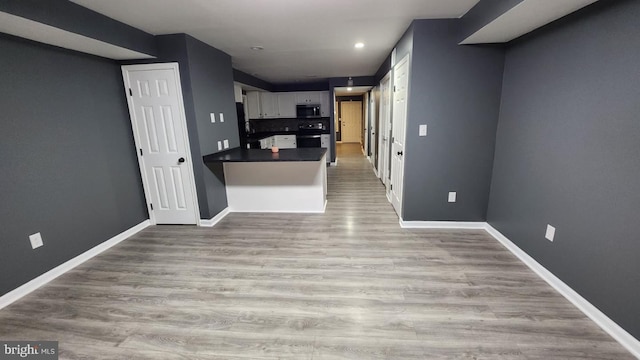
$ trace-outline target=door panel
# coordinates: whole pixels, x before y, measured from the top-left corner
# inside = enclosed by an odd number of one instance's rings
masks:
[[[403,176],[404,168],[404,149],[406,129],[408,83],[408,56],[405,56],[394,68],[394,80],[393,105],[392,134],[393,138],[391,160],[391,195],[392,203],[398,215],[402,217]]]
[[[195,192],[193,182],[193,170],[189,163],[188,138],[184,116],[181,104],[181,93],[177,71],[171,68],[145,69],[134,66],[123,66],[123,73],[126,85],[131,89],[129,103],[136,144],[139,149],[139,158],[147,202],[152,205],[150,211],[156,224],[196,224],[199,217],[195,203]]]
[[[380,85],[380,123],[379,136],[380,140],[379,157],[378,156],[380,165],[379,169],[380,177],[388,192],[389,191],[390,177],[390,157],[391,147],[390,145],[391,137],[390,108],[391,110],[390,81],[390,75],[389,75],[383,79]]]
[[[361,143],[362,123],[362,102],[358,101],[344,101],[340,103],[341,105],[341,141],[347,143]]]

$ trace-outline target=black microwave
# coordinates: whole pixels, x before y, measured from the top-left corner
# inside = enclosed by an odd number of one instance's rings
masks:
[[[297,105],[296,108],[296,114],[297,118],[316,118],[321,117],[320,106],[321,105],[308,104],[305,104],[301,105]]]

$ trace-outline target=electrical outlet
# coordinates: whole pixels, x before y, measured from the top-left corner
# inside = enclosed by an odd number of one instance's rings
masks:
[[[451,203],[455,203],[456,201],[457,193],[455,192],[449,192],[448,195],[448,202]]]
[[[225,149],[229,148],[229,140],[227,139],[225,139],[223,144],[224,148]]]
[[[222,150],[222,142],[220,141],[217,142],[218,148],[218,150]]]
[[[214,113],[210,113],[210,115],[211,123],[215,123],[216,122],[215,119],[215,115]]]
[[[422,137],[427,136],[427,125],[425,124],[421,124],[423,125],[419,125],[419,136]]]
[[[31,242],[32,249],[35,249],[39,247],[43,246],[43,241],[40,233],[39,232],[29,236],[30,244]]]
[[[552,242],[554,241],[555,234],[556,228],[550,225],[547,225],[545,236],[546,239]]]
[[[224,121],[224,114],[221,112],[219,116],[220,122],[223,123]]]

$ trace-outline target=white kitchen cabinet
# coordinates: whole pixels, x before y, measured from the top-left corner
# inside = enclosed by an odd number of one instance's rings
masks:
[[[278,111],[278,98],[277,94],[268,92],[260,92],[260,101],[262,118],[279,118]]]
[[[277,94],[278,102],[278,117],[283,118],[296,118],[296,93],[292,92],[282,92]]]
[[[296,93],[296,99],[297,104],[320,104],[321,102],[321,97],[320,92],[315,91],[313,92],[300,92]]]
[[[293,148],[297,148],[296,135],[275,135],[263,139],[259,141],[261,149],[269,149],[274,146],[275,146],[281,149]]]
[[[330,95],[329,91],[324,91],[320,92],[320,94],[321,99],[320,103],[321,109],[321,116],[324,117],[329,117],[330,115]]]
[[[261,118],[260,92],[256,91],[247,91],[247,107],[249,119],[257,119]]]
[[[273,141],[273,145],[283,149],[292,148],[296,148],[297,146],[296,135],[277,135],[273,136],[274,140]]]

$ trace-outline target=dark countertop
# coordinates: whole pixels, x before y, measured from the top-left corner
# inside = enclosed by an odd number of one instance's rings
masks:
[[[277,153],[272,153],[270,149],[249,149],[236,148],[204,156],[202,160],[206,163],[231,162],[287,162],[310,161],[320,161],[328,149],[322,148],[304,148],[282,149]]]

